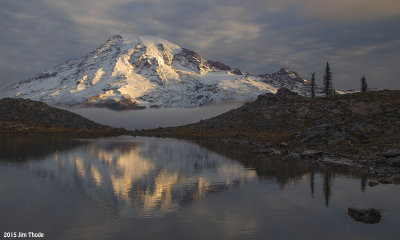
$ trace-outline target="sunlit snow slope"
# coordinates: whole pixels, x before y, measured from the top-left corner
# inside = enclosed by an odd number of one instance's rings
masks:
[[[267,92],[275,92],[280,87],[285,87],[303,94],[309,91],[309,83],[290,70],[283,68],[278,73],[255,76],[244,74],[239,70],[234,70],[222,63],[201,58],[197,52],[183,48],[158,37],[123,34],[112,37],[96,50],[76,60],[67,62],[37,75],[9,86],[5,90],[4,97],[20,97],[45,102],[51,105],[66,106],[88,106],[105,107],[118,110],[154,107],[195,107],[211,103],[220,103],[232,101],[249,101],[255,99],[257,95]]]

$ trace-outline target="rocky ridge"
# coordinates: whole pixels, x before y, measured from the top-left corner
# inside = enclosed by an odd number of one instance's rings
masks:
[[[103,125],[97,123],[82,117],[77,114],[64,110],[52,107],[44,103],[25,99],[3,98],[5,99],[0,99],[0,134],[121,134],[127,132],[123,129],[118,129]]]
[[[276,95],[270,93],[259,96],[254,102],[248,103],[241,107],[207,120],[203,120],[197,123],[173,128],[163,128],[150,130],[136,131],[135,134],[139,135],[186,138],[215,139],[253,143],[258,146],[257,152],[261,155],[279,154],[286,157],[299,158],[310,161],[315,161],[325,164],[342,164],[352,166],[363,167],[373,173],[381,183],[399,181],[400,165],[400,136],[398,132],[400,125],[400,91],[393,91],[385,90],[373,92],[348,94],[329,97],[306,98],[286,89],[279,89]]]

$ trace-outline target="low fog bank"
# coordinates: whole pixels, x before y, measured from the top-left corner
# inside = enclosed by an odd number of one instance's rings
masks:
[[[213,117],[230,110],[241,106],[245,103],[242,102],[237,102],[233,103],[220,105],[212,105],[194,108],[172,108],[150,109],[123,111],[117,111],[101,108],[87,108],[67,109],[89,119],[99,123],[109,125],[115,127],[122,127],[128,130],[147,129],[161,127],[170,127],[193,123]]]

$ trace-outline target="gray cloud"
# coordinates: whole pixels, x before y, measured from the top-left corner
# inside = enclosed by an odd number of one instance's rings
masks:
[[[334,72],[335,86],[339,88],[358,88],[359,78],[365,73],[370,86],[381,88],[398,88],[396,66],[400,59],[400,46],[398,40],[400,33],[400,5],[394,0],[355,0],[350,2],[346,0],[329,1],[325,0],[318,1],[304,0],[294,2],[290,0],[205,0],[201,1],[179,0],[117,0],[113,1],[97,0],[80,1],[76,0],[61,1],[41,0],[32,1],[28,0],[2,0],[0,11],[0,71],[2,82],[7,83],[18,80],[73,58],[79,57],[94,49],[113,34],[126,33],[157,35],[184,47],[195,49],[204,57],[221,61],[254,74],[277,71],[283,65],[297,71],[306,78],[315,70],[321,79],[326,60],[330,62]]]

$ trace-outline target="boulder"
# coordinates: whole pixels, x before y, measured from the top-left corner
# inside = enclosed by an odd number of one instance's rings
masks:
[[[340,130],[336,125],[322,124],[324,125],[319,125],[314,127],[308,128],[303,134],[304,137],[302,141],[305,143],[314,142],[319,142],[327,140],[328,145],[335,145],[345,140],[349,140],[353,142],[357,142],[359,141],[347,133]]]
[[[280,147],[287,147],[289,145],[285,142],[281,142],[280,145]]]
[[[378,159],[374,161],[375,165],[375,166],[379,167],[383,167],[388,165],[388,162],[384,159]]]
[[[336,127],[332,125],[324,124],[323,125],[319,125],[308,129],[304,132],[304,136],[305,136],[302,141],[305,142],[310,142],[321,141],[324,136],[332,134],[338,131]]]
[[[323,156],[324,154],[324,152],[323,151],[313,150],[307,150],[305,151],[301,153],[300,152],[301,159],[308,160],[316,159]]]
[[[394,158],[400,156],[400,149],[393,149],[395,150],[390,150],[385,153],[384,156],[387,158]]]
[[[398,159],[393,160],[391,164],[392,167],[396,168],[400,168],[400,158],[396,158]]]
[[[354,142],[358,141],[357,140],[348,134],[344,132],[341,132],[337,131],[337,132],[332,133],[330,137],[330,140],[328,141],[328,145],[335,145],[345,140],[350,140]]]
[[[302,141],[305,142],[310,142],[317,141],[321,140],[322,136],[326,134],[332,127],[333,126],[325,124],[323,125],[316,126],[308,129],[304,132],[304,136],[305,136]]]
[[[356,221],[363,222],[363,223],[372,224],[379,223],[381,220],[381,213],[377,210],[373,208],[363,209],[351,207],[349,208],[348,209],[348,215],[351,217]]]

